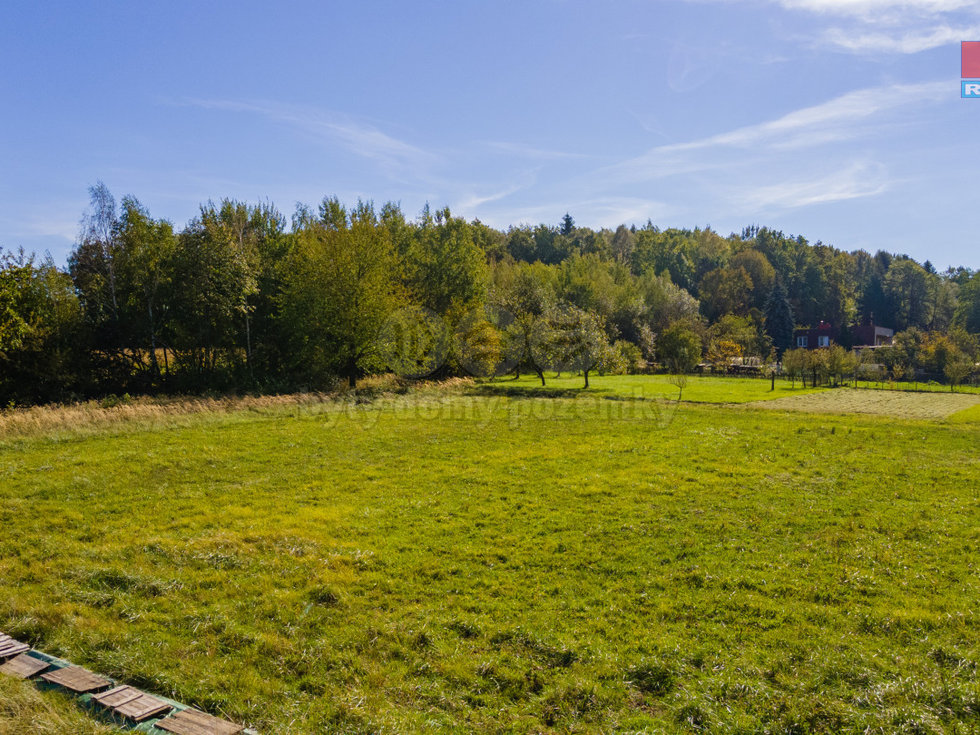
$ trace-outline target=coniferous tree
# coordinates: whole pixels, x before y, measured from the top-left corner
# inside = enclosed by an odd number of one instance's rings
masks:
[[[574,220],[567,211],[562,220],[562,223],[560,229],[560,234],[564,236],[570,236],[574,232],[575,228]]]
[[[766,334],[770,337],[779,357],[792,346],[794,327],[794,317],[786,292],[781,280],[777,278],[766,302],[764,311]]]
[[[980,272],[974,274],[966,280],[961,289],[959,303],[955,318],[955,323],[969,332],[980,335]]]

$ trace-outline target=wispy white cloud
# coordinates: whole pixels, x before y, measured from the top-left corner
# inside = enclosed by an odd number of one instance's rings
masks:
[[[873,196],[884,193],[890,185],[887,169],[882,165],[868,161],[861,161],[852,164],[842,169],[814,177],[795,178],[778,183],[742,188],[733,194],[733,200],[739,206],[753,212],[760,212],[775,208],[786,209]]]
[[[526,188],[527,184],[522,183],[513,185],[487,195],[470,194],[457,201],[453,208],[464,213],[472,212],[478,210],[482,205],[502,200]]]
[[[727,149],[760,154],[814,147],[859,137],[875,129],[887,112],[918,103],[938,101],[949,94],[947,82],[934,82],[921,84],[893,85],[853,91],[823,103],[791,112],[779,118],[688,142],[658,146],[641,155],[607,168],[604,173],[608,177],[629,182],[649,180],[721,167],[729,160],[717,155],[717,151]]]
[[[975,0],[776,0],[779,4],[788,9],[799,10],[838,15],[869,17],[876,13],[880,18],[882,13],[901,13],[936,14],[952,12],[975,7]]]
[[[71,211],[70,206],[77,203],[52,202],[42,206],[38,205],[18,212],[17,217],[0,217],[0,225],[9,232],[13,240],[7,243],[0,243],[0,247],[12,247],[16,245],[16,239],[23,237],[45,237],[62,238],[67,241],[73,241],[80,231],[80,216],[73,218],[60,213]],[[51,214],[58,211],[58,215]]]
[[[871,54],[913,54],[971,39],[980,31],[980,5],[974,0],[771,0],[787,10],[807,12],[820,18],[830,19],[834,25],[815,28],[810,40],[816,45],[850,53]]]
[[[438,156],[383,132],[376,127],[339,114],[321,110],[268,102],[221,100],[189,99],[178,104],[204,109],[254,114],[295,128],[323,143],[333,146],[339,144],[352,153],[373,160],[391,172],[397,169],[410,168],[417,170],[421,166],[428,166],[438,161]]]
[[[546,161],[568,160],[588,158],[592,156],[587,154],[546,149],[520,143],[497,141],[485,141],[484,144],[492,148],[521,158]]]
[[[588,221],[595,219],[602,227],[614,228],[621,224],[631,222],[640,222],[650,219],[664,219],[672,211],[672,207],[662,201],[637,197],[606,197],[596,200],[588,200],[575,204],[574,210],[590,216]]]
[[[819,37],[824,44],[855,53],[895,53],[912,54],[955,43],[980,36],[980,25],[957,27],[941,25],[924,31],[920,30],[910,30],[897,33],[857,30],[847,30],[837,27],[829,29]]]
[[[554,201],[527,207],[511,208],[501,212],[491,212],[483,221],[503,227],[516,224],[535,225],[545,221],[557,224],[566,212],[571,212],[578,221],[587,223],[592,227],[603,227],[614,228],[623,223],[636,222],[644,222],[649,218],[660,220],[667,218],[675,209],[659,199],[630,196],[603,195],[599,196],[571,197],[565,201]]]
[[[80,217],[71,215],[73,211],[81,212],[83,208],[83,196],[77,200],[54,200],[29,204],[19,209],[14,217],[0,214],[0,249],[15,253],[21,246],[28,252],[33,252],[42,258],[50,254],[56,263],[64,264],[80,229]]]
[[[819,144],[845,137],[855,137],[863,131],[855,124],[894,109],[917,103],[941,100],[948,92],[948,83],[943,81],[929,83],[888,85],[849,92],[823,103],[794,111],[774,120],[742,128],[694,142],[672,146],[676,151],[722,145],[744,147],[761,144],[785,147],[797,147]]]

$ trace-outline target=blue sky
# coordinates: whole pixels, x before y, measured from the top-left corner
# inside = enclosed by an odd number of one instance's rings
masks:
[[[980,101],[959,99],[960,40],[980,40],[980,3],[957,0],[677,0],[382,2],[47,2],[3,0],[0,17],[0,247],[47,251],[63,263],[76,235],[90,185],[102,179],[116,195],[136,195],[152,213],[182,226],[207,198],[269,199],[290,215],[296,202],[316,203],[325,195],[399,202],[410,217],[427,202],[494,225],[556,223],[567,210],[579,224],[595,227],[652,221],[661,226],[710,226],[724,234],[758,223],[844,248],[904,252],[942,268],[953,263],[980,269],[976,219],[980,208]]]

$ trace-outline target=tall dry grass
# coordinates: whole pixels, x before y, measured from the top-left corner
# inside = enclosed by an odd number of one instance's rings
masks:
[[[0,674],[0,735],[110,735],[119,731],[98,723],[66,697],[57,693],[42,694],[31,684]]]
[[[325,403],[333,398],[331,394],[310,393],[285,395],[222,397],[218,398],[180,397],[157,398],[143,397],[118,401],[90,401],[74,404],[38,406],[0,411],[0,439],[4,439],[99,429],[118,424],[155,424],[167,423],[177,417],[205,413],[224,413],[243,410],[260,410],[286,406],[306,406]]]
[[[369,401],[408,393],[453,392],[472,385],[472,379],[456,378],[434,382],[409,382],[392,375],[370,376],[359,381],[356,391],[341,389],[331,392],[317,392],[256,396],[198,397],[165,397],[109,398],[97,401],[6,409],[0,409],[0,440],[63,434],[86,433],[124,424],[136,428],[173,424],[182,417],[202,414],[230,413],[240,411],[273,411],[297,407],[306,409],[327,408],[331,405],[354,398],[360,401]]]

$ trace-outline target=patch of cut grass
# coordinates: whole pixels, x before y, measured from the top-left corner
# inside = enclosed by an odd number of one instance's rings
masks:
[[[764,409],[800,411],[812,413],[848,413],[871,414],[909,419],[942,419],[967,409],[980,405],[980,395],[953,393],[920,393],[896,391],[883,391],[847,388],[839,388],[809,395],[787,397],[755,404]]]

